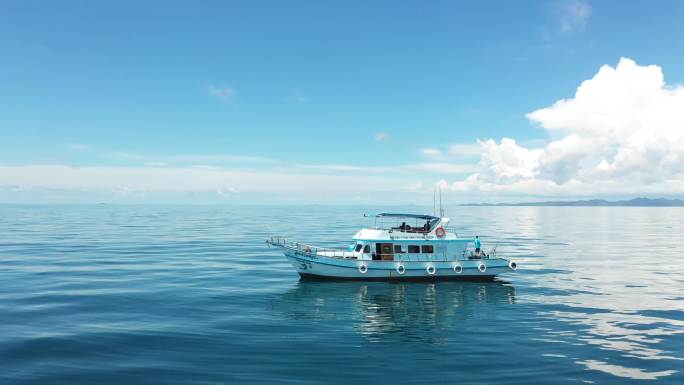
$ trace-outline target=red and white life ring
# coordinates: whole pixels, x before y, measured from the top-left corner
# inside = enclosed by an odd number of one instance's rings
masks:
[[[439,238],[441,238],[445,236],[446,234],[446,232],[444,228],[440,226],[435,229],[435,235]]]

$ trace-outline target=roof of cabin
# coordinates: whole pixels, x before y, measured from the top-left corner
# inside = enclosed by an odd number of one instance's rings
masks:
[[[414,218],[426,220],[437,220],[441,218],[437,217],[428,215],[413,214],[393,213],[381,213],[376,215],[376,217],[383,217],[404,218]]]

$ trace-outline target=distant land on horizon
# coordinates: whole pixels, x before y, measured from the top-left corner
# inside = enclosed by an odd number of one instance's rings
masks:
[[[653,199],[640,197],[627,200],[610,201],[601,199],[566,201],[547,201],[539,202],[517,203],[471,203],[463,204],[460,206],[601,206],[644,207],[684,207],[684,200],[678,199],[671,199],[661,198]]]

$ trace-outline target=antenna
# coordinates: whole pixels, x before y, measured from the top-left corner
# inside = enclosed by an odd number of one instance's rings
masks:
[[[433,216],[436,215],[436,190],[434,186],[433,189]]]
[[[439,200],[440,214],[440,218],[444,217],[443,216],[442,203],[442,197],[441,184],[439,187]]]

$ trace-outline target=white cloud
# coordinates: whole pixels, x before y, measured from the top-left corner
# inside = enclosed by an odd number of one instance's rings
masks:
[[[541,195],[684,194],[684,87],[670,87],[665,84],[661,68],[657,66],[640,66],[630,59],[622,58],[616,67],[603,66],[593,78],[582,83],[573,98],[561,100],[551,106],[534,111],[526,115],[532,122],[537,123],[559,139],[552,141],[542,148],[525,148],[512,139],[506,137],[499,142],[489,140],[480,142],[482,154],[477,172],[452,184],[453,190],[461,191],[500,192]]]
[[[589,4],[583,0],[563,0],[556,3],[556,10],[559,16],[559,31],[561,35],[570,35],[584,31],[591,15],[592,10]]]
[[[434,184],[434,188],[442,190],[444,190],[448,189],[449,186],[447,181],[443,179],[441,179]]]
[[[376,141],[380,142],[388,140],[390,137],[391,136],[387,133],[383,132],[377,132],[374,137]]]
[[[462,143],[450,144],[448,152],[451,156],[458,157],[465,157],[478,156],[482,153],[482,149],[478,142],[473,142],[471,143]]]
[[[536,175],[540,159],[543,154],[543,150],[529,150],[518,145],[513,139],[507,138],[503,138],[499,144],[491,140],[480,142],[484,152],[481,163],[484,168],[488,169],[495,180],[504,182],[510,180],[518,178],[530,178]]]
[[[0,166],[0,196],[27,196],[37,189],[60,191],[107,191],[121,195],[150,197],[147,193],[166,192],[194,193],[199,192],[228,197],[279,194],[303,200],[319,197],[348,201],[352,193],[367,199],[398,199],[399,192],[422,194],[413,190],[422,188],[431,194],[427,180],[451,176],[450,189],[468,194],[558,196],[621,195],[684,195],[684,87],[666,86],[660,66],[640,66],[628,59],[621,59],[616,67],[603,66],[593,78],[581,83],[574,96],[527,114],[528,120],[546,129],[552,139],[534,142],[521,142],[511,138],[436,146],[419,150],[426,162],[385,164],[377,166],[334,164],[291,164],[267,157],[229,154],[189,154],[154,156],[125,152],[105,153],[110,160],[118,160],[127,167],[71,167],[59,165]],[[390,135],[381,132],[375,135],[376,140],[386,140]]]
[[[439,160],[439,159],[443,159],[444,155],[441,150],[433,148],[422,148],[424,149],[420,149],[420,151],[421,155],[427,158]]]
[[[207,86],[207,90],[209,94],[224,102],[228,102],[232,100],[236,93],[234,89],[228,86],[219,87],[212,85]]]

